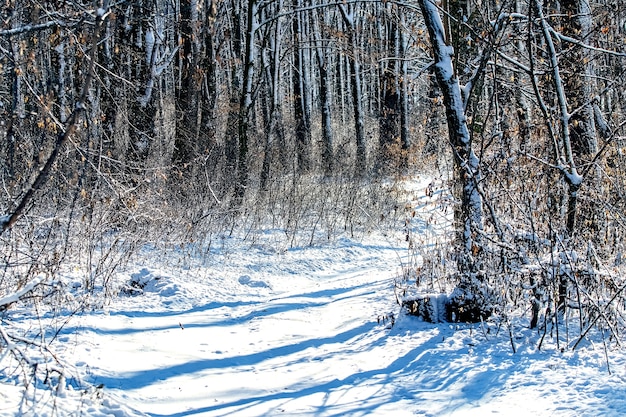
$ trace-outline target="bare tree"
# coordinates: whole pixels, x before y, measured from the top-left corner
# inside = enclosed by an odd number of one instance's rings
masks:
[[[235,208],[239,208],[244,196],[248,183],[249,172],[248,169],[248,162],[249,138],[251,129],[254,106],[254,93],[255,61],[257,54],[257,50],[255,42],[255,37],[258,26],[257,22],[258,16],[258,5],[257,0],[248,0],[246,13],[245,52],[243,64],[243,81],[242,90],[239,107],[238,124],[238,141],[237,178],[235,186],[235,196],[233,206]]]
[[[332,92],[331,88],[332,84],[331,73],[332,71],[328,48],[328,35],[318,27],[314,27],[313,34],[316,50],[317,68],[319,72],[319,89],[321,112],[322,136],[322,144],[323,148],[322,155],[322,167],[326,175],[330,175],[333,171],[334,165],[334,137],[332,123]],[[325,26],[323,9],[319,9],[315,23],[323,22]]]
[[[263,159],[259,181],[259,188],[262,193],[266,192],[271,175],[272,156],[277,150],[280,157],[280,165],[282,170],[286,165],[284,127],[281,98],[281,51],[283,26],[281,18],[277,18],[272,24],[268,24],[264,27],[265,31],[263,38],[266,44],[262,52],[262,58],[266,91],[263,102],[263,110],[265,121],[264,143],[263,150]],[[271,14],[277,14],[281,8],[283,1],[279,1],[275,9],[270,7],[264,8],[262,14],[263,20],[269,19]]]
[[[460,207],[458,215],[459,226],[457,230],[457,240],[460,246],[460,251],[457,262],[461,277],[461,283],[451,298],[458,320],[480,320],[480,315],[485,313],[486,306],[480,304],[485,300],[481,297],[482,285],[482,266],[480,262],[481,253],[484,249],[482,239],[484,226],[483,199],[479,189],[481,180],[480,161],[472,148],[472,143],[465,113],[465,105],[461,88],[453,66],[454,50],[446,43],[445,30],[438,9],[433,0],[420,0],[419,3],[430,38],[434,61],[434,71],[443,96],[448,127],[448,137],[455,163],[456,175],[455,179],[460,189]]]
[[[195,0],[182,0],[180,4],[181,16],[181,34],[182,45],[177,58],[177,65],[181,80],[177,89],[177,109],[180,113],[181,124],[176,128],[176,138],[173,158],[176,163],[183,165],[189,164],[198,152],[199,148],[200,126],[199,122],[200,100],[203,78],[203,71],[199,64],[204,61],[202,54],[201,19],[199,12],[199,3]],[[205,34],[206,38],[210,39],[210,35]]]
[[[305,61],[306,51],[303,40],[307,38],[305,19],[302,12],[297,11],[301,5],[300,0],[293,0],[292,6],[295,12],[292,18],[293,52],[293,67],[292,71],[293,81],[293,105],[295,125],[297,164],[298,169],[302,172],[307,172],[311,166],[310,158],[311,136],[310,115],[308,103],[309,90],[311,87],[308,83],[308,78],[306,72],[309,71]]]
[[[347,58],[350,64],[350,81],[353,110],[356,150],[356,174],[360,176],[364,174],[367,166],[367,151],[365,138],[364,121],[363,93],[361,83],[361,68],[357,38],[357,17],[358,10],[356,4],[351,3],[349,4],[341,4],[338,6],[342,16],[346,32],[348,49],[348,54]]]

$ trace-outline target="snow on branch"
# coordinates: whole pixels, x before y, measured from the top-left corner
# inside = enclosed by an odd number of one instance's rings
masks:
[[[558,31],[554,29],[551,25],[547,24],[550,31],[553,35],[561,41],[564,42],[570,43],[575,45],[592,51],[597,52],[608,54],[619,57],[626,57],[626,53],[595,47],[591,45],[585,43],[580,40],[567,36]]]
[[[34,376],[40,370],[43,374],[41,382],[52,387],[50,378],[50,374],[54,373],[58,375],[57,384],[55,388],[57,397],[64,397],[67,383],[65,365],[61,363],[55,354],[48,345],[44,345],[15,335],[7,332],[1,324],[0,326],[0,363],[2,363],[7,356],[12,355],[19,363],[21,367],[30,369]],[[35,348],[40,352],[44,351],[51,355],[55,362],[44,361],[33,359],[28,353],[28,348]],[[4,349],[2,349],[2,342],[4,342]]]
[[[516,21],[522,23],[528,21],[528,16],[517,12],[511,13],[501,13],[496,19],[491,21],[490,23],[494,30],[498,30],[503,23],[507,23],[512,21]]]
[[[42,275],[34,279],[29,282],[23,287],[15,292],[0,299],[0,310],[4,309],[7,306],[16,302],[22,297],[31,291],[45,279],[45,276]]]
[[[34,24],[29,24],[15,28],[3,30],[0,30],[0,36],[7,37],[25,33],[44,30],[53,27],[65,27],[66,24],[58,20],[57,20],[47,22],[33,25]]]

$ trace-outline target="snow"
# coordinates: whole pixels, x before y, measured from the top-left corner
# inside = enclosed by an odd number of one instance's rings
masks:
[[[152,28],[148,28],[145,33],[145,40],[146,60],[146,65],[151,66],[153,65],[153,57],[154,49],[156,42],[155,36],[154,32]]]
[[[567,171],[565,171],[565,175],[567,178],[568,185],[569,184],[576,186],[580,186],[582,183],[584,179],[582,175],[578,174],[577,170],[575,168],[571,168]]]
[[[67,386],[58,390],[58,398],[48,389],[30,387],[24,402],[24,389],[10,371],[16,365],[6,356],[0,363],[0,417],[68,415],[113,416],[398,416],[465,416],[488,415],[582,416],[621,415],[626,406],[626,356],[620,351],[585,342],[579,349],[562,351],[545,339],[542,350],[536,349],[541,335],[520,324],[510,329],[517,353],[512,352],[508,329],[491,322],[474,325],[442,323],[431,324],[400,313],[394,297],[394,283],[409,255],[402,230],[397,235],[375,231],[363,239],[343,238],[324,246],[286,247],[278,231],[268,230],[252,243],[231,238],[207,257],[193,257],[181,252],[164,255],[149,249],[117,277],[120,293],[102,310],[84,311],[61,330],[51,347],[72,366],[66,367]],[[419,210],[411,232],[417,237],[438,231],[431,228],[446,226],[437,194],[425,193],[429,180],[415,188],[420,197],[412,205]],[[28,313],[25,307],[7,312],[3,319],[15,326],[31,326],[23,317]],[[393,314],[396,318],[394,325],[379,318]],[[421,220],[441,216],[438,222]]]

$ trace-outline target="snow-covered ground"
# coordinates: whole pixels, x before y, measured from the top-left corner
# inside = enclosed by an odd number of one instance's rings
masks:
[[[56,397],[49,390],[34,386],[25,397],[18,378],[6,376],[15,364],[0,352],[0,416],[234,416],[484,416],[488,415],[577,416],[599,416],[626,415],[626,358],[622,352],[589,343],[573,351],[560,351],[548,341],[540,352],[536,348],[541,335],[520,325],[511,330],[517,351],[513,352],[507,328],[488,323],[477,325],[430,324],[400,313],[394,297],[394,282],[408,253],[403,241],[374,233],[362,240],[344,238],[328,246],[286,248],[269,234],[252,245],[244,242],[227,244],[202,259],[189,258],[177,265],[146,252],[145,261],[132,264],[120,277],[120,283],[133,281],[144,287],[142,292],[113,298],[104,309],[78,314],[62,328],[52,345],[57,355],[72,366],[66,390]],[[20,326],[20,311],[7,314],[13,325]]]

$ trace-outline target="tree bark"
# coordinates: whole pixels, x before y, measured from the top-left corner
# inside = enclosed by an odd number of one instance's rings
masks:
[[[313,32],[316,48],[316,52],[317,66],[319,74],[319,88],[321,112],[322,136],[322,169],[327,176],[332,174],[334,167],[334,155],[333,146],[334,138],[332,126],[332,95],[331,88],[332,82],[330,78],[329,61],[327,50],[325,43],[327,41],[321,40],[327,35],[320,33],[320,27],[315,27]],[[319,20],[323,17],[322,13],[319,13]]]
[[[242,92],[239,106],[238,127],[238,136],[239,144],[238,149],[237,172],[237,180],[235,186],[235,197],[233,201],[233,208],[239,209],[243,200],[248,183],[248,167],[249,135],[254,102],[253,91],[253,87],[256,52],[256,46],[254,40],[257,27],[257,0],[248,0],[245,45],[245,51]]]
[[[429,34],[434,57],[434,72],[443,96],[448,128],[448,139],[453,152],[456,169],[456,178],[461,187],[461,203],[459,219],[461,223],[457,236],[462,245],[463,254],[460,269],[464,272],[477,272],[478,266],[474,259],[481,249],[481,235],[483,228],[483,207],[482,198],[479,192],[480,173],[479,160],[472,149],[470,135],[465,114],[465,108],[458,79],[455,74],[453,67],[453,49],[446,44],[444,28],[436,6],[432,0],[419,0],[420,5]]]
[[[310,155],[311,133],[307,102],[307,97],[309,86],[305,75],[304,52],[302,45],[302,39],[305,35],[304,30],[304,26],[301,12],[296,12],[293,18],[292,29],[293,41],[294,45],[293,52],[293,57],[294,63],[292,72],[293,76],[294,102],[295,133],[296,139],[297,167],[300,172],[307,172],[310,168]],[[299,0],[293,0],[293,6],[294,10],[298,10],[301,6]]]
[[[197,0],[181,0],[180,4],[181,16],[181,33],[182,47],[178,55],[178,70],[181,81],[176,93],[177,101],[177,115],[176,120],[181,122],[177,124],[173,158],[173,162],[182,168],[191,162],[196,155],[198,150],[199,126],[199,106],[202,77],[202,71],[198,63],[202,61],[200,43],[200,24]]]
[[[362,97],[361,78],[361,73],[356,35],[356,12],[354,4],[346,5],[341,4],[339,7],[346,29],[347,39],[349,51],[348,57],[350,65],[350,80],[354,120],[356,151],[355,173],[358,177],[364,175],[366,168],[366,147],[364,127],[364,113]]]

